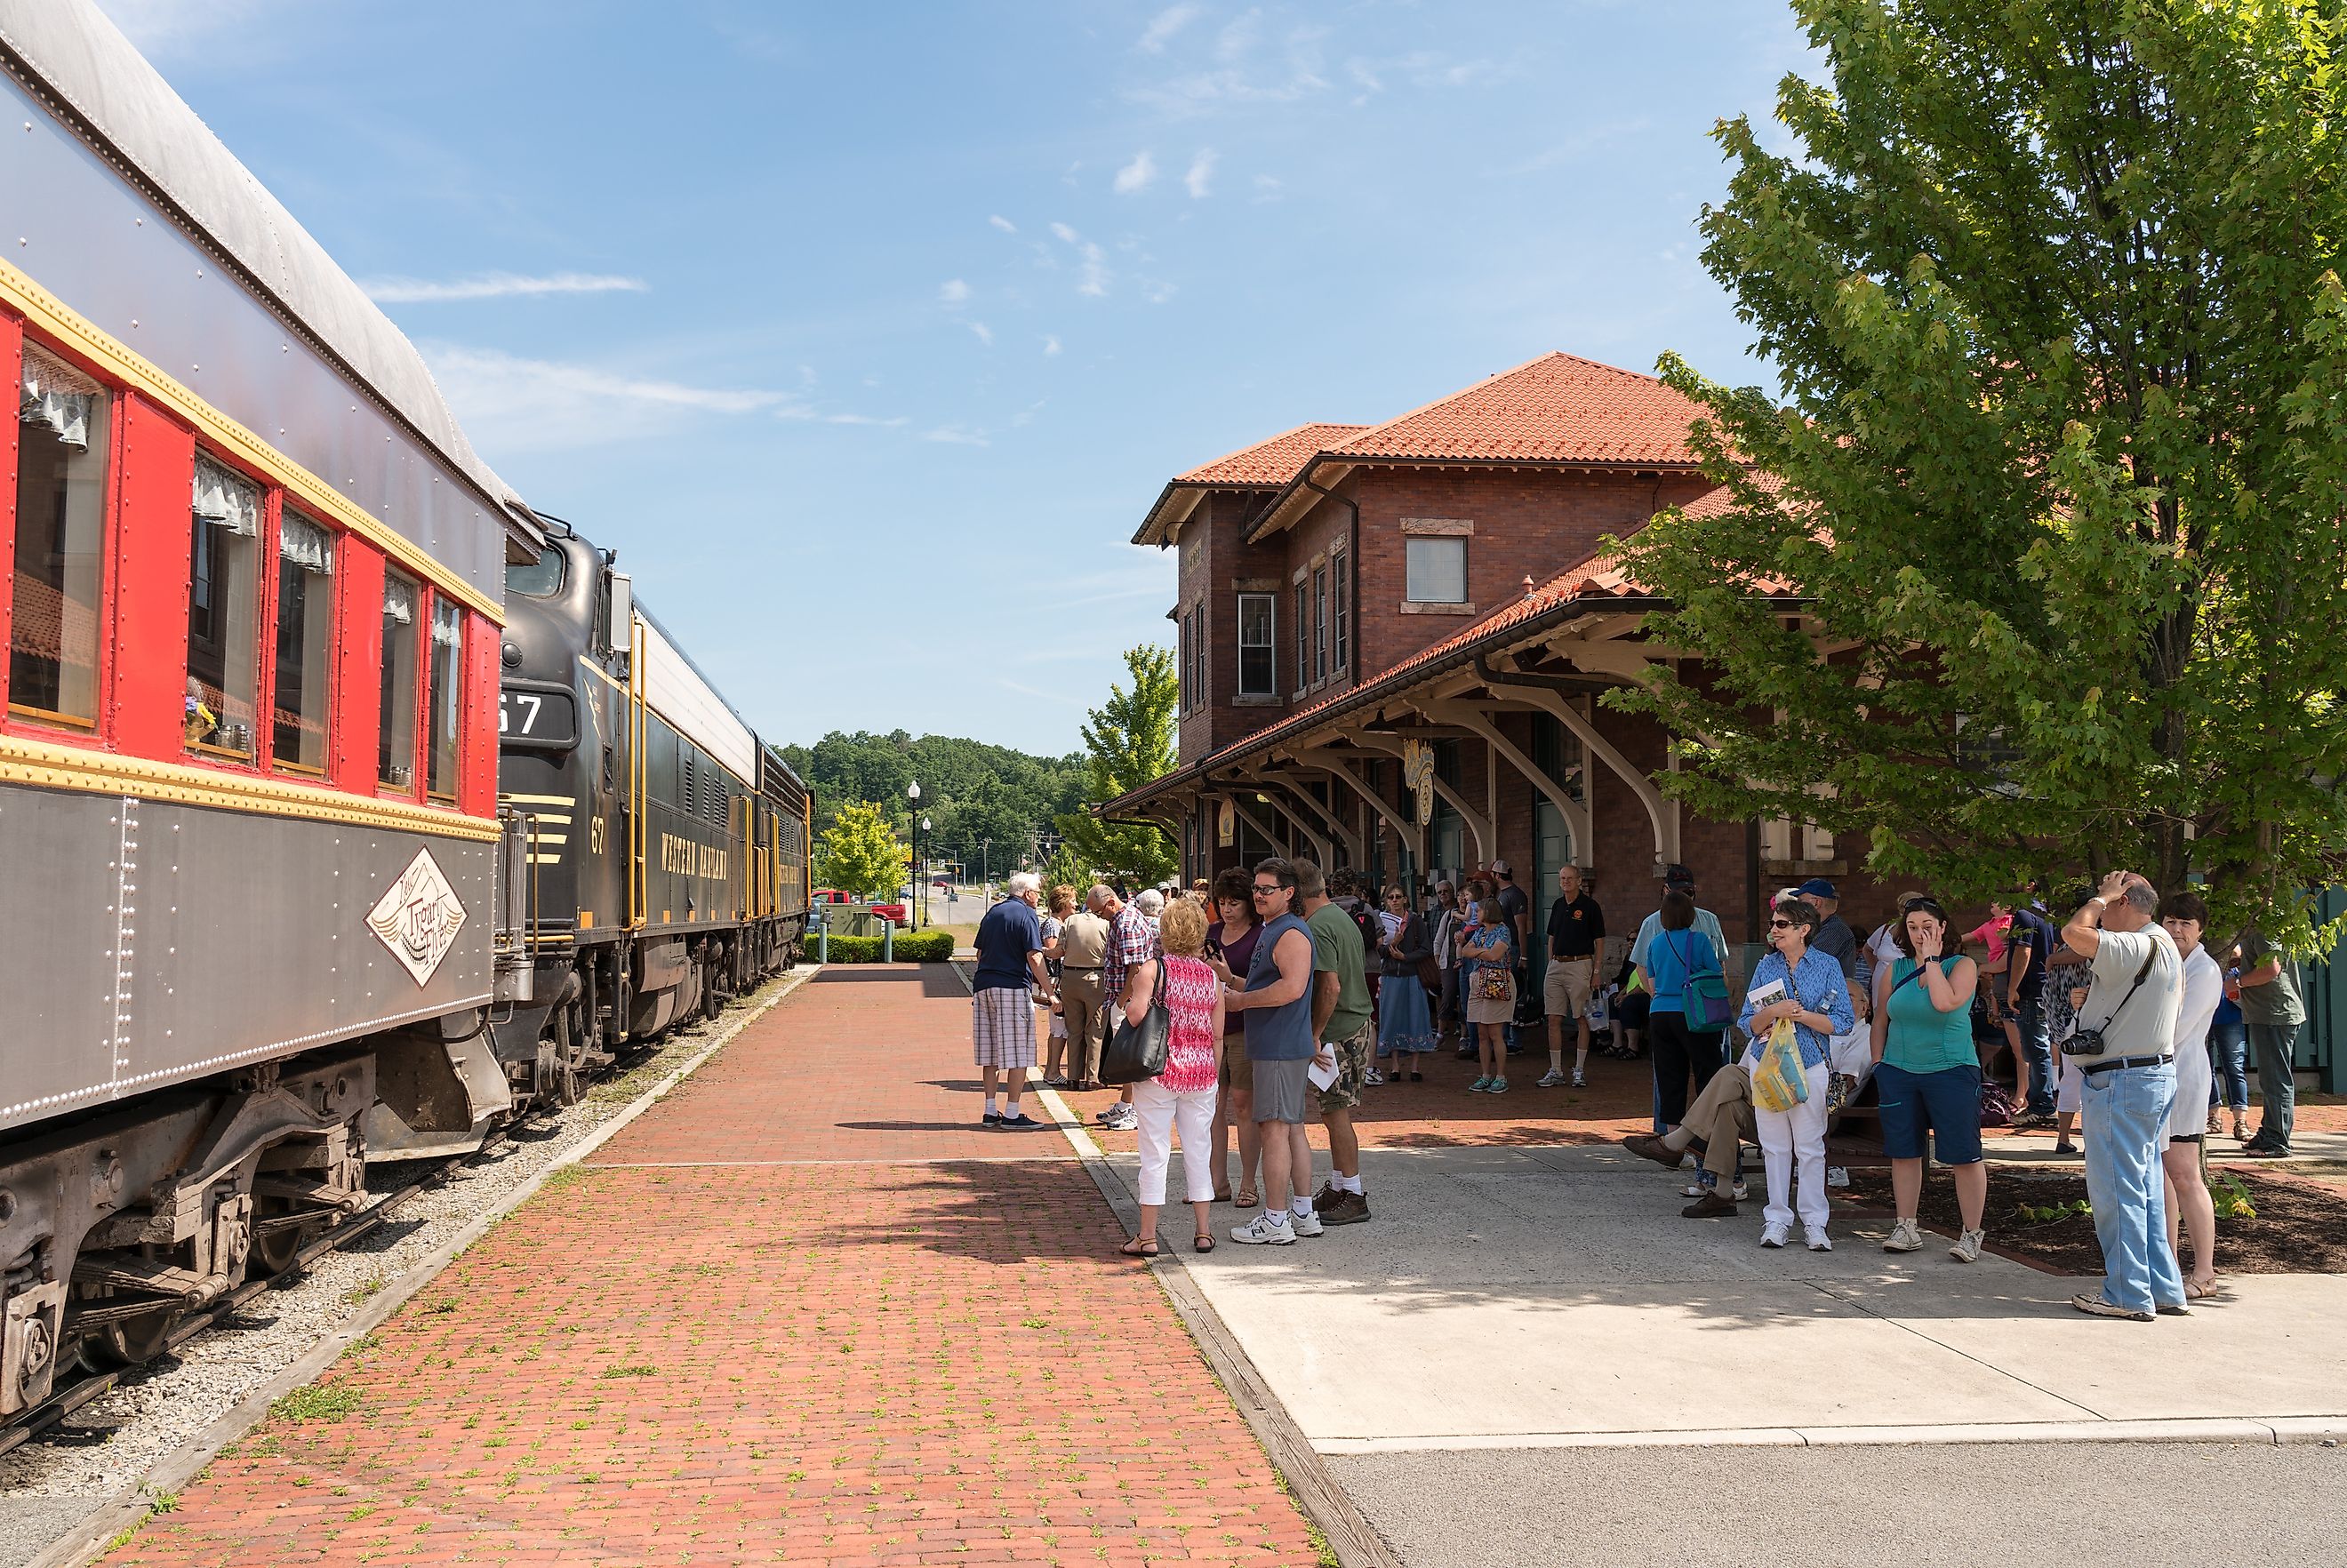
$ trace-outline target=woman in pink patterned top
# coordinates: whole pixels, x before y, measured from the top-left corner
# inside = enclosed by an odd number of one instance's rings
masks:
[[[1127,1255],[1153,1258],[1160,1252],[1156,1235],[1159,1211],[1164,1202],[1174,1132],[1178,1124],[1187,1195],[1195,1214],[1194,1249],[1202,1254],[1214,1249],[1209,1215],[1214,1194],[1213,1131],[1224,1020],[1221,986],[1201,955],[1209,920],[1202,902],[1179,897],[1166,907],[1158,934],[1164,956],[1136,966],[1124,1014],[1130,1023],[1142,1023],[1161,982],[1172,1026],[1165,1069],[1159,1077],[1134,1084],[1133,1104],[1138,1121],[1140,1225],[1137,1235],[1121,1249]]]

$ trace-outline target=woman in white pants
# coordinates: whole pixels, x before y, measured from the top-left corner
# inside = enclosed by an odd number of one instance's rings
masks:
[[[1157,931],[1164,957],[1135,966],[1123,1015],[1128,1022],[1140,1024],[1161,987],[1172,1024],[1165,1068],[1159,1077],[1134,1084],[1133,1104],[1138,1126],[1140,1225],[1137,1235],[1120,1250],[1127,1255],[1146,1258],[1158,1255],[1157,1221],[1165,1198],[1173,1137],[1178,1129],[1184,1161],[1186,1194],[1195,1215],[1194,1247],[1200,1254],[1214,1250],[1209,1217],[1214,1195],[1214,1130],[1224,1018],[1222,989],[1212,968],[1200,958],[1209,923],[1204,905],[1199,899],[1179,898],[1165,907]]]
[[[1755,1119],[1767,1170],[1768,1194],[1761,1245],[1773,1248],[1785,1246],[1795,1214],[1795,1166],[1799,1164],[1799,1214],[1810,1251],[1830,1251],[1825,1153],[1826,1105],[1832,1036],[1856,1028],[1848,986],[1836,959],[1809,948],[1809,938],[1821,922],[1818,910],[1804,899],[1786,897],[1773,905],[1768,939],[1771,949],[1754,968],[1739,1023],[1752,1042],[1743,1061],[1747,1071],[1758,1068],[1768,1034],[1778,1020],[1792,1021],[1808,1096],[1787,1111],[1761,1110],[1756,1094]]]

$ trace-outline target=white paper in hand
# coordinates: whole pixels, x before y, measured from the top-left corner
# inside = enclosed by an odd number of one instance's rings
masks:
[[[1337,1072],[1337,1066],[1332,1059],[1325,1067],[1317,1058],[1307,1071],[1307,1080],[1315,1089],[1325,1091],[1335,1081]]]
[[[1771,979],[1749,992],[1747,999],[1755,1009],[1771,1005],[1784,999],[1788,994],[1787,986],[1782,979]]]

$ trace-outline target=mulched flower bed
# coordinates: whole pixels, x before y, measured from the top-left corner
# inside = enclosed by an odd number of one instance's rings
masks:
[[[2331,1184],[2219,1163],[2211,1173],[2238,1178],[2257,1212],[2255,1219],[2218,1217],[2217,1270],[2223,1274],[2347,1273],[2347,1191]],[[1991,1247],[2030,1259],[2063,1274],[2100,1274],[2103,1265],[2091,1215],[2075,1211],[2055,1220],[2024,1218],[2021,1208],[2053,1209],[2081,1203],[2086,1198],[2086,1178],[2078,1172],[2042,1173],[1993,1166],[1984,1224]],[[1952,1182],[1944,1169],[1934,1169],[1925,1182],[1918,1216],[1926,1228],[1954,1235],[1960,1224]],[[1888,1214],[1894,1212],[1890,1171],[1881,1168],[1851,1169],[1848,1200]]]

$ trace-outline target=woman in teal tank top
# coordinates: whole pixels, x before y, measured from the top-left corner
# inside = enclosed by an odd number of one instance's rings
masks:
[[[1891,1160],[1897,1220],[1884,1250],[1911,1253],[1923,1245],[1917,1218],[1929,1135],[1935,1143],[1937,1158],[1952,1170],[1963,1230],[1950,1254],[1960,1261],[1976,1262],[1981,1250],[1987,1179],[1980,1135],[1981,1071],[1972,1040],[1970,1009],[1978,968],[1969,957],[1945,953],[1951,927],[1944,910],[1934,899],[1913,900],[1893,933],[1901,955],[1892,965],[1877,968],[1871,1042],[1885,1153]]]

